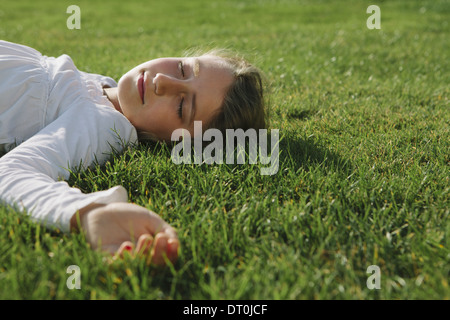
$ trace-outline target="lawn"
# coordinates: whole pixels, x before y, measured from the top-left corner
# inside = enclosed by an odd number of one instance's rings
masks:
[[[449,101],[450,3],[444,0],[350,1],[301,0],[217,1],[184,0],[170,1],[32,1],[2,1],[0,8],[0,39],[29,45],[48,56],[70,55],[80,70],[107,75],[117,80],[131,68],[149,59],[166,56],[179,56],[191,48],[226,47],[240,52],[262,69],[268,80],[270,129],[279,129],[279,171],[271,176],[259,174],[262,164],[222,165],[174,164],[171,160],[171,145],[142,144],[89,171],[72,173],[69,183],[85,192],[101,190],[120,184],[128,190],[131,201],[155,211],[178,230],[181,245],[179,261],[172,266],[162,269],[146,265],[144,260],[127,258],[108,264],[104,254],[91,250],[81,234],[63,234],[42,228],[11,208],[0,207],[0,299],[286,299],[450,299],[449,155]],[[66,9],[73,3],[81,9],[81,29],[68,30]],[[366,7],[377,4],[381,11],[381,29],[368,29]],[[81,275],[81,289],[69,289],[67,267],[77,265]],[[370,286],[378,273],[380,290]],[[379,273],[367,272],[370,266],[377,266]]]

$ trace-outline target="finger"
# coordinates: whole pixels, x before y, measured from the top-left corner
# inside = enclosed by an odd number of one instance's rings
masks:
[[[157,265],[161,266],[166,264],[165,263],[164,256],[168,257],[167,251],[168,241],[168,237],[166,234],[162,233],[158,233],[155,238],[151,257],[152,257],[151,263]]]
[[[136,250],[139,254],[146,255],[150,252],[153,242],[153,237],[149,234],[144,234],[140,236],[137,243]]]
[[[134,251],[134,246],[132,242],[128,241],[124,241],[120,246],[116,253],[119,257],[123,258],[126,254],[133,255]]]

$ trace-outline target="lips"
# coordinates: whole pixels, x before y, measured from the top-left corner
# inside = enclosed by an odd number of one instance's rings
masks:
[[[143,104],[144,104],[144,100],[145,88],[144,83],[145,85],[144,78],[144,73],[142,73],[139,77],[137,82],[137,86],[139,93],[140,96]]]

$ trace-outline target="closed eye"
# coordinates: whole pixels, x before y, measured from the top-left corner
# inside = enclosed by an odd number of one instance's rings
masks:
[[[182,112],[183,112],[182,110],[184,99],[183,97],[179,105],[178,110],[178,115],[181,120],[182,118]]]
[[[182,98],[180,103],[178,107],[178,115],[180,119],[182,119],[183,111],[182,107],[183,107],[184,98]],[[183,79],[185,77],[184,66],[183,61],[179,61],[178,64],[179,69],[181,73]]]

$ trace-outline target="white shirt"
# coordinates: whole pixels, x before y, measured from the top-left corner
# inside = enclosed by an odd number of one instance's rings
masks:
[[[117,83],[112,79],[104,76],[82,72],[77,69],[69,56],[65,55],[56,58],[44,56],[32,48],[0,40],[0,155],[6,152],[0,159],[0,203],[10,205],[31,215],[32,219],[48,227],[56,227],[67,233],[70,229],[70,218],[80,209],[92,203],[127,202],[127,192],[123,187],[117,186],[107,190],[84,195],[79,189],[72,188],[65,182],[69,177],[70,171],[80,167],[84,169],[96,163],[102,164],[111,157],[112,149],[122,151],[130,144],[137,143],[137,134],[135,129],[125,116],[116,110],[109,100],[103,94],[102,86],[116,87]]]

